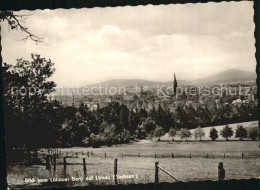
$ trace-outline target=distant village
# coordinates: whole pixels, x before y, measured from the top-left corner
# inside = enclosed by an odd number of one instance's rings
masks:
[[[215,84],[207,85],[208,91],[213,91],[216,93],[210,94],[205,94],[202,90],[201,94],[192,94],[188,91],[181,93],[177,97],[176,95],[177,81],[175,77],[172,84],[172,89],[176,91],[172,94],[168,94],[166,89],[163,89],[163,93],[158,94],[155,88],[146,89],[141,85],[139,92],[132,92],[126,91],[126,94],[106,95],[77,95],[72,93],[71,95],[57,95],[51,98],[56,100],[65,106],[73,106],[78,107],[82,104],[88,107],[91,111],[95,111],[98,107],[103,107],[107,105],[112,102],[117,102],[126,105],[130,111],[131,110],[135,111],[138,109],[144,109],[149,112],[154,108],[156,109],[160,104],[164,109],[168,109],[169,111],[174,113],[178,107],[182,107],[184,109],[191,106],[196,110],[199,106],[203,108],[208,107],[209,109],[213,107],[218,108],[222,106],[230,105],[232,107],[239,107],[243,104],[253,104],[257,105],[257,85],[253,82],[246,82],[240,83],[226,84],[222,86],[222,91],[219,87],[219,84]],[[180,86],[183,88],[191,89],[191,86],[197,90],[199,88],[203,89],[204,86],[185,85],[187,86]],[[240,91],[242,87],[244,91]]]

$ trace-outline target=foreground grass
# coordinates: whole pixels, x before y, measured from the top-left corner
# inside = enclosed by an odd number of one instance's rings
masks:
[[[219,162],[223,162],[226,173],[226,179],[238,179],[257,178],[260,173],[260,167],[259,158],[253,159],[242,159],[228,158],[224,159],[218,158],[214,159],[198,158],[176,158],[172,159],[166,158],[118,158],[118,176],[127,175],[134,175],[134,179],[128,179],[118,180],[118,182],[122,184],[133,183],[145,183],[154,182],[155,168],[155,162],[159,162],[159,165],[165,169],[173,175],[180,181],[214,180],[217,180],[218,172],[217,166]],[[67,166],[67,171],[66,176],[63,173],[63,168],[61,165],[57,166],[57,170],[55,174],[46,170],[44,166],[33,166],[27,167],[14,165],[9,167],[8,182],[10,186],[25,184],[24,179],[30,177],[30,178],[41,179],[55,177],[63,178],[63,177],[86,177],[83,173],[83,166],[79,165]],[[107,158],[107,159],[95,157],[86,158],[87,166],[87,176],[89,177],[93,176],[94,180],[80,182],[56,183],[48,184],[53,186],[84,185],[99,185],[114,184],[114,180],[112,179],[114,168],[114,158]],[[176,181],[161,171],[159,171],[159,178],[160,182],[173,182]],[[66,160],[70,163],[82,163],[82,156],[78,158],[69,158]],[[108,180],[95,180],[95,176],[112,177]],[[40,185],[40,183],[34,183],[30,185]],[[57,161],[61,163],[61,159]]]

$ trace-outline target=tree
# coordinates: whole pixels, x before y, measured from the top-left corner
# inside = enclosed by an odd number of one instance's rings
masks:
[[[158,138],[158,141],[160,141],[160,137],[164,134],[164,131],[162,127],[156,126],[155,130],[154,131],[154,136]]]
[[[199,127],[194,130],[194,135],[197,141],[198,137],[199,138],[201,142],[201,138],[206,135],[205,134],[205,133],[203,129],[199,126]]]
[[[247,137],[247,130],[242,126],[244,125],[239,125],[238,123],[237,128],[235,134],[235,136],[237,139],[238,137],[240,141]]]
[[[169,136],[172,137],[172,141],[174,141],[174,137],[175,137],[177,133],[175,129],[174,128],[170,128],[169,132]]]
[[[152,120],[149,116],[148,119],[147,117],[143,123],[143,127],[147,135],[149,135],[151,139],[152,140],[155,128],[156,128],[156,124],[154,120]]]
[[[129,141],[130,137],[131,136],[129,131],[128,130],[124,130],[121,134],[122,141],[124,142],[124,143]]]
[[[187,139],[191,137],[192,135],[192,134],[189,130],[185,128],[181,128],[179,134],[179,135],[181,138],[182,139],[186,138],[186,142],[187,140]]]
[[[218,132],[214,127],[210,129],[210,134],[209,137],[213,140],[211,141],[215,141],[218,137]]]
[[[106,141],[105,139],[107,145],[110,146],[112,145],[115,140],[118,140],[114,137],[116,137],[116,128],[114,124],[110,125],[109,125],[105,128],[104,133],[103,133],[106,139]]]
[[[8,142],[15,142],[10,144],[16,145],[19,140],[19,148],[25,147],[28,151],[32,150],[37,151],[38,148],[46,146],[46,143],[52,142],[53,138],[52,134],[57,132],[61,127],[60,121],[64,120],[63,119],[60,113],[59,115],[61,118],[54,119],[53,116],[56,112],[56,105],[52,101],[48,99],[48,95],[54,91],[56,84],[48,79],[55,73],[54,65],[51,61],[40,57],[40,55],[31,54],[32,61],[18,59],[16,65],[12,65],[4,64],[5,69],[3,74],[4,86],[4,106],[7,111],[5,114],[6,138]],[[17,139],[13,131],[17,130],[18,131],[23,130],[20,134],[23,137]],[[12,120],[16,119],[17,117],[19,123],[13,124]]]
[[[258,126],[254,126],[256,127],[251,127],[247,129],[248,131],[247,130],[248,134],[248,138],[252,139],[254,142],[257,138],[258,136],[259,138],[259,130]]]
[[[228,126],[230,125],[226,125],[220,132],[220,134],[224,139],[225,137],[227,142],[228,140],[228,138],[233,136],[233,131],[231,127]]]

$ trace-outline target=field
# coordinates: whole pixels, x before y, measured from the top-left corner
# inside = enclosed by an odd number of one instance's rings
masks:
[[[95,185],[114,184],[113,176],[114,172],[114,159],[118,158],[118,176],[125,177],[125,179],[119,179],[118,182],[123,184],[132,183],[143,183],[154,182],[155,174],[155,162],[159,162],[159,166],[163,168],[174,176],[180,181],[213,180],[218,180],[218,163],[223,162],[226,173],[226,179],[238,179],[257,178],[260,176],[259,141],[250,141],[248,140],[240,141],[232,139],[227,142],[223,139],[213,142],[208,140],[208,134],[210,127],[205,129],[206,135],[203,141],[195,141],[192,138],[188,141],[183,141],[177,138],[175,142],[171,141],[167,134],[159,142],[155,140],[144,140],[125,145],[118,145],[110,147],[92,148],[84,148],[80,147],[68,148],[60,148],[61,155],[57,159],[57,163],[61,163],[57,167],[56,173],[46,170],[44,165],[35,165],[29,166],[13,164],[8,166],[8,182],[10,187],[29,186],[33,186],[50,185],[55,186],[72,185]],[[37,182],[33,183],[25,183],[24,178],[47,179],[54,177],[64,178],[67,177],[84,177],[83,171],[82,158],[86,158],[87,174],[88,178],[94,177],[94,179],[74,182],[46,183],[42,184]],[[161,171],[159,171],[159,182],[175,182],[175,180]],[[81,165],[68,165],[66,175],[63,172],[63,157],[68,154],[67,163],[78,163]],[[242,123],[244,127],[256,126],[258,121]],[[43,158],[47,154],[47,150],[41,149],[38,155]],[[230,127],[236,127],[238,124],[231,124]],[[217,126],[217,131],[224,126]],[[99,180],[95,179],[96,175],[100,177]],[[108,179],[100,179],[105,176]],[[86,152],[90,153],[89,158]],[[77,151],[78,157],[75,156]],[[72,159],[71,155],[74,155]]]

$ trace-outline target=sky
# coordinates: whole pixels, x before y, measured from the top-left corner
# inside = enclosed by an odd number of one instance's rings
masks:
[[[6,22],[1,22],[2,52],[3,61],[14,65],[19,57],[30,61],[30,53],[37,53],[55,63],[56,72],[51,79],[57,83],[58,87],[87,85],[113,79],[141,79],[157,81],[166,81],[173,80],[174,71],[178,79],[187,80],[198,79],[230,69],[238,69],[255,72],[256,64],[253,14],[253,2],[239,2],[203,3],[191,4],[157,5],[96,8],[24,11],[15,12],[18,14],[34,14],[29,16],[24,24],[30,32],[40,37],[44,37],[44,43],[37,44],[32,41],[19,41],[27,35],[20,31],[10,30]]]

